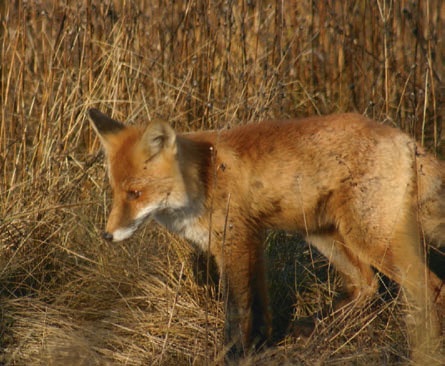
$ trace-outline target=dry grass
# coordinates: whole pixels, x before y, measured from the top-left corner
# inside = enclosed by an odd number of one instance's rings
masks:
[[[125,1],[1,1],[0,55],[1,113],[0,138],[0,324],[1,364],[8,365],[190,365],[212,364],[220,360],[223,316],[216,278],[207,276],[200,259],[187,244],[150,224],[134,238],[118,246],[102,242],[100,236],[110,198],[99,148],[85,119],[85,110],[94,105],[124,121],[165,117],[179,130],[214,128],[270,118],[355,110],[400,126],[425,144],[432,151],[441,152],[441,132],[445,121],[444,98],[445,56],[443,37],[445,7],[440,0],[416,2],[370,1],[317,2],[313,1]],[[368,308],[318,321],[316,334],[306,343],[290,334],[289,323],[293,316],[308,316],[328,307],[339,281],[325,261],[296,239],[279,234],[273,234],[268,243],[272,301],[278,346],[244,362],[251,365],[296,364],[397,364],[406,361],[407,349],[401,303],[396,290],[382,292]]]

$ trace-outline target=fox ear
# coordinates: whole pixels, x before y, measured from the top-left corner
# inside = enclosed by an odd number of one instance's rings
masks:
[[[141,140],[148,156],[152,156],[157,154],[162,150],[167,149],[171,149],[174,154],[176,151],[176,136],[175,131],[171,128],[169,124],[163,121],[156,120],[158,121],[153,121],[147,126],[145,131]]]
[[[109,117],[96,109],[89,109],[88,114],[93,127],[95,131],[100,138],[102,143],[106,143],[108,139],[107,136],[113,135],[122,130],[125,129],[125,125]]]

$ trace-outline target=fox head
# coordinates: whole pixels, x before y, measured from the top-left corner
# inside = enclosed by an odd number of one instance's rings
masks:
[[[178,209],[187,205],[188,199],[177,156],[177,145],[175,132],[167,123],[160,121],[154,121],[146,127],[127,126],[112,119],[95,109],[89,109],[89,115],[92,125],[100,140],[105,151],[107,162],[109,179],[113,194],[113,202],[111,210],[103,237],[108,240],[118,241],[123,240],[131,236],[140,224],[148,218],[166,210]]]

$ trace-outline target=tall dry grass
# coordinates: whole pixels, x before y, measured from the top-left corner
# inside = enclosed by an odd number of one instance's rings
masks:
[[[445,5],[439,0],[393,2],[389,0],[321,2],[313,1],[95,1],[20,0],[0,3],[1,21],[0,86],[1,119],[0,132],[0,363],[7,365],[83,365],[212,364],[222,359],[221,336],[223,317],[217,278],[206,275],[205,259],[185,243],[152,225],[147,225],[135,238],[117,246],[100,240],[110,198],[99,148],[85,118],[85,111],[94,105],[116,118],[130,122],[158,117],[167,119],[179,130],[194,130],[253,122],[261,119],[355,110],[401,127],[439,155],[443,150],[445,53],[443,43]],[[397,290],[382,293],[367,309],[318,321],[316,334],[305,344],[288,326],[293,316],[300,318],[327,308],[339,285],[335,273],[321,257],[296,239],[274,232],[268,243],[272,300],[278,345],[245,364],[397,364],[405,361],[408,353]]]

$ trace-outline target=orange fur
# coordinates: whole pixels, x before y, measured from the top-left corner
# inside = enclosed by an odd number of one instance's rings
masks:
[[[357,114],[344,114],[285,121],[272,121],[246,125],[228,130],[200,132],[178,135],[165,123],[154,122],[145,127],[127,127],[92,109],[90,116],[106,151],[114,199],[105,237],[114,240],[124,239],[132,234],[139,224],[149,217],[214,254],[224,281],[227,298],[226,341],[234,353],[245,352],[269,339],[271,327],[266,293],[262,239],[264,229],[281,229],[300,232],[327,257],[345,277],[350,299],[364,301],[376,291],[377,285],[372,266],[399,283],[417,308],[413,342],[419,359],[435,348],[439,339],[439,320],[434,307],[443,308],[445,301],[445,291],[440,280],[426,269],[423,259],[419,228],[423,228],[427,238],[443,243],[445,236],[445,197],[444,166],[417,146],[413,140],[399,130],[377,123]]]

